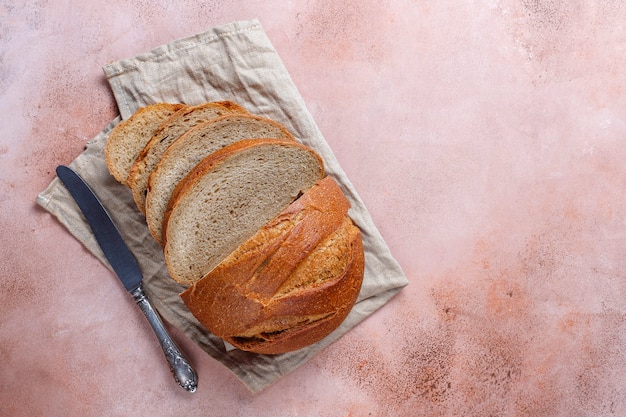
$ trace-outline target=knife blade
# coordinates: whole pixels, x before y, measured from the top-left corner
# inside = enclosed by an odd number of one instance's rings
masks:
[[[134,256],[126,244],[108,213],[96,195],[85,181],[69,167],[61,165],[57,167],[56,174],[74,199],[87,221],[98,243],[111,266],[126,289],[133,297],[154,331],[176,381],[184,389],[190,392],[195,392],[197,387],[197,375],[187,359],[176,345],[165,328],[158,314],[154,309],[143,289],[141,270]]]

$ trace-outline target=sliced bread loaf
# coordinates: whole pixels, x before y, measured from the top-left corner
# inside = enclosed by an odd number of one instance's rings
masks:
[[[295,140],[292,134],[282,125],[272,120],[248,114],[235,114],[220,117],[212,121],[201,124],[189,130],[169,146],[149,178],[146,197],[146,220],[151,233],[158,242],[162,244],[162,222],[169,199],[177,183],[185,177],[199,162],[212,153],[226,146],[243,139],[258,138],[273,138],[289,140]]]
[[[265,354],[275,354],[295,350],[316,342],[329,334],[342,323],[357,299],[363,278],[364,256],[360,232],[347,215],[349,203],[332,177],[325,177],[228,256],[211,272],[190,286],[181,296],[189,310],[209,331],[240,349]]]
[[[237,104],[230,101],[221,101],[219,102],[211,102],[185,108],[173,114],[161,124],[137,157],[132,166],[128,178],[128,183],[133,193],[133,197],[140,211],[145,215],[145,197],[149,176],[159,162],[161,157],[168,147],[172,143],[188,130],[197,125],[227,114],[240,113],[248,113],[245,109]]]
[[[128,176],[132,166],[142,150],[149,141],[161,123],[177,111],[185,107],[181,104],[157,103],[139,109],[128,119],[120,123],[111,131],[104,151],[106,163],[110,172],[117,181],[128,186]]]
[[[255,139],[236,142],[208,156],[189,173],[175,188],[169,201],[163,223],[164,251],[165,261],[171,276],[179,283],[189,285],[208,273],[241,244],[253,235],[264,225],[276,216],[302,193],[315,184],[324,174],[323,162],[319,155],[309,148],[294,141],[270,139]]]

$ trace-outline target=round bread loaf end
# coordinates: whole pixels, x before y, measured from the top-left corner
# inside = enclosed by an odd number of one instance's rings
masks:
[[[239,349],[262,354],[279,354],[299,349],[319,341],[328,335],[342,323],[357,300],[363,278],[364,258],[361,234],[347,214],[349,203],[332,177],[325,177],[239,247],[207,275],[189,287],[181,296],[191,313],[211,332]]]

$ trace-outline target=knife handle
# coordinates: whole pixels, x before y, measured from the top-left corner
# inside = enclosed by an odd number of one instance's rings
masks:
[[[135,290],[131,291],[131,294],[149,322],[156,335],[167,360],[169,363],[175,379],[182,388],[190,392],[195,392],[197,387],[197,375],[187,359],[182,353],[173,341],[164,326],[159,316],[152,306],[148,298],[143,289],[142,283]]]

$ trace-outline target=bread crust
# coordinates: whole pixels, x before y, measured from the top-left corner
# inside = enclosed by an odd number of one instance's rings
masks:
[[[276,354],[296,350],[321,340],[341,324],[350,311],[358,296],[363,278],[364,258],[361,233],[347,215],[349,203],[334,180],[327,176],[308,191],[227,258],[216,268],[180,295],[192,314],[210,331],[240,349],[263,354]]]

